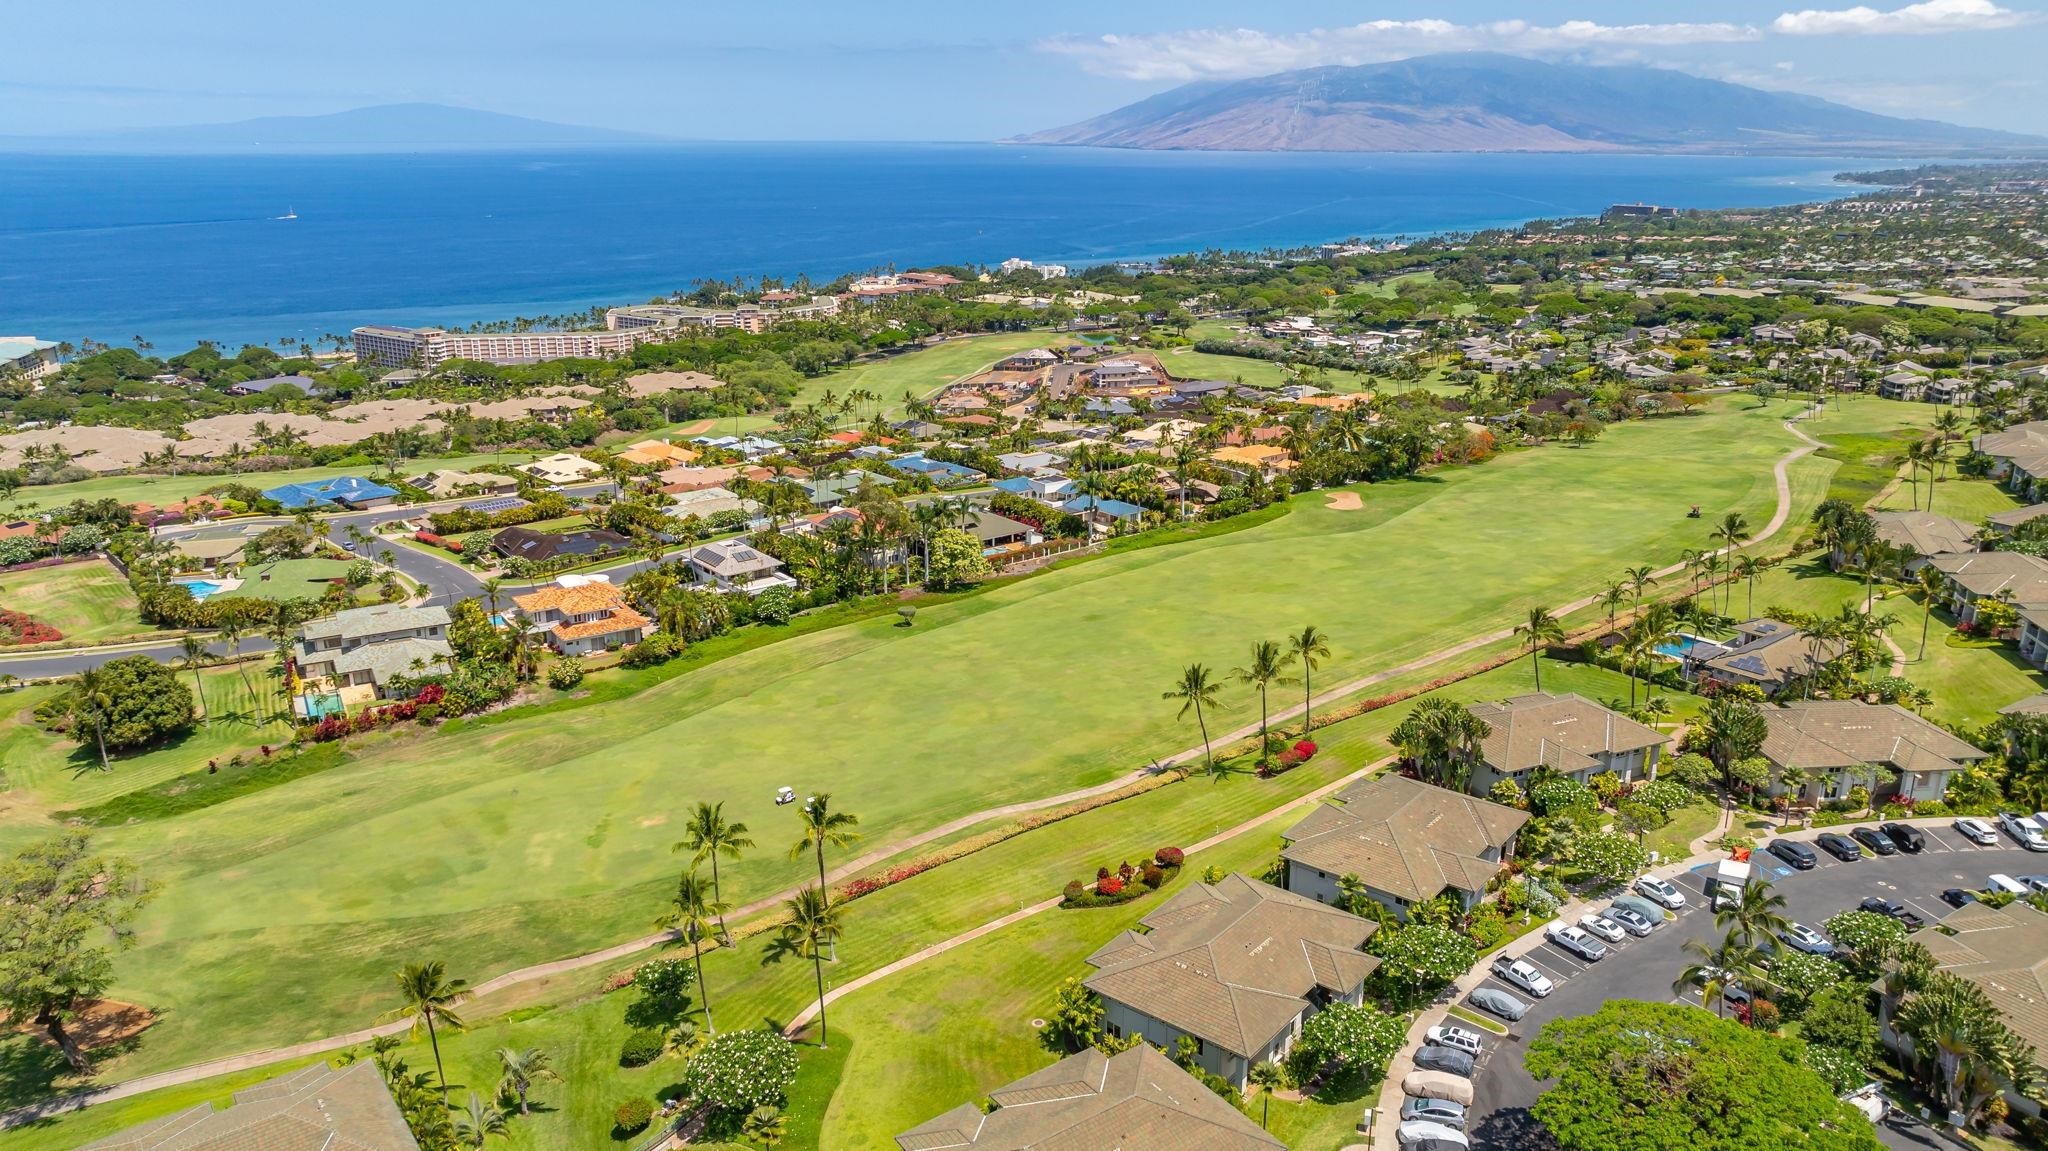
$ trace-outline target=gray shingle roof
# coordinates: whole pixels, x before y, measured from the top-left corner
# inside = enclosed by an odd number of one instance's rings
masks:
[[[1760,750],[1772,764],[1827,771],[1869,764],[1884,764],[1902,771],[1942,771],[1987,758],[1988,754],[1898,705],[1869,704],[1851,700],[1834,701],[1802,701],[1764,709],[1769,732]]]
[[[1470,711],[1493,729],[1480,745],[1484,763],[1504,774],[1546,765],[1563,772],[1575,772],[1598,766],[1594,755],[1624,753],[1667,743],[1670,737],[1575,694],[1531,693],[1495,703],[1475,704]]]
[[[1941,921],[1943,932],[1928,931],[1917,937],[1933,955],[1938,968],[1977,983],[1997,1007],[2014,1032],[2037,1048],[2048,1043],[2048,917],[2024,902],[2016,902],[1999,909],[1980,903],[1968,904]]]
[[[1448,887],[1480,893],[1500,865],[1481,858],[1484,851],[1501,849],[1529,818],[1528,813],[1399,775],[1389,774],[1352,784],[1334,797],[1342,806],[1320,806],[1282,835],[1288,844],[1281,854],[1287,861],[1334,875],[1355,875],[1372,888],[1412,901],[1430,899]]]
[[[449,617],[446,607],[406,607],[395,605],[380,604],[343,610],[323,619],[308,622],[301,630],[301,638],[307,640],[334,638],[352,640],[399,631],[406,631],[448,625]]]
[[[1925,511],[1902,510],[1871,512],[1879,538],[1891,546],[1908,548],[1920,556],[1973,551],[1975,546],[1976,527],[1959,520]]]
[[[221,1111],[206,1103],[129,1129],[86,1146],[80,1151],[418,1151],[418,1147],[372,1063],[361,1062],[339,1069],[320,1062],[235,1093],[233,1105]]]

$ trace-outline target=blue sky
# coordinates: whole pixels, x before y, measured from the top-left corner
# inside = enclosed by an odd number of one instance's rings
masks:
[[[618,0],[582,5],[553,0],[300,0],[98,0],[88,3],[10,5],[8,69],[0,73],[0,136],[330,112],[379,102],[428,101],[695,138],[983,140],[1079,120],[1191,79],[1242,76],[1317,64],[1366,62],[1452,49],[1487,49],[1582,61],[1642,63],[1821,96],[1886,113],[2048,134],[2048,94],[2039,63],[2048,44],[2048,0],[1722,2],[1714,5],[1576,0],[1404,3],[1039,0],[1001,5],[983,0],[766,0],[732,5],[690,0]]]

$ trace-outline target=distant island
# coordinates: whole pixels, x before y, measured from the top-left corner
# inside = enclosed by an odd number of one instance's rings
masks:
[[[1504,54],[1457,52],[1354,67],[1320,67],[1231,82],[1194,82],[1083,122],[1012,139],[1012,143],[1156,149],[1266,151],[1639,153],[1949,156],[2048,153],[2048,138],[1872,113],[1806,95],[1768,91],[1657,68],[1555,64]]]
[[[129,129],[64,136],[0,136],[0,152],[115,153],[262,153],[446,151],[572,146],[612,146],[673,143],[664,137],[605,128],[562,124],[495,112],[427,103],[404,103],[366,107],[324,115],[264,117],[226,123]]]

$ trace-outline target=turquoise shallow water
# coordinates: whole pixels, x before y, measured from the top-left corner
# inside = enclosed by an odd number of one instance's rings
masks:
[[[1242,249],[1486,227],[1538,217],[1595,213],[1612,202],[1637,200],[1690,207],[1764,206],[1850,193],[1830,175],[1859,162],[1789,158],[1604,156],[1177,153],[968,145],[726,144],[623,151],[271,157],[0,156],[0,333],[124,342],[138,334],[169,350],[205,337],[229,343],[311,340],[367,322],[454,324],[636,301],[704,279],[764,274],[829,276],[881,267],[1022,257],[1043,262],[1098,263],[1204,249]]]

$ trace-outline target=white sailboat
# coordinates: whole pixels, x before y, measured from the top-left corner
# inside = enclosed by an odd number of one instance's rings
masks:
[[[295,220],[299,218],[294,207],[288,207],[287,213],[282,216],[272,218],[275,220]]]

